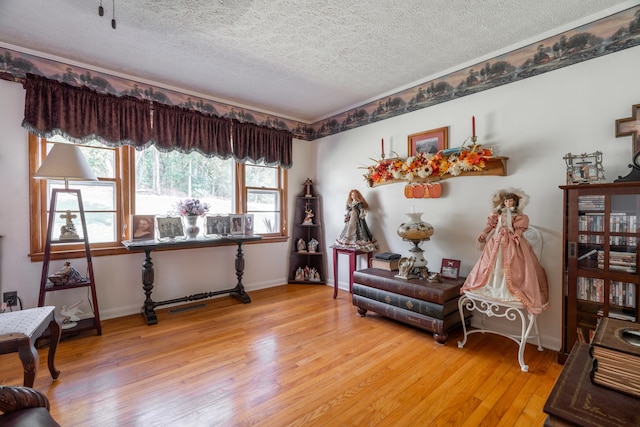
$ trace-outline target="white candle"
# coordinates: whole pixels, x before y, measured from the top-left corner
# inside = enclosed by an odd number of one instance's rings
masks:
[[[411,213],[415,213],[416,211],[416,210],[415,206],[412,206],[411,209]]]

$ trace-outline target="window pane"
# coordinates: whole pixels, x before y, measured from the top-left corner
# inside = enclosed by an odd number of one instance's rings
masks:
[[[254,234],[262,234],[279,233],[280,216],[279,212],[258,212],[254,214]]]
[[[115,164],[116,154],[114,148],[105,147],[95,140],[82,145],[78,145],[83,155],[96,175],[101,178],[115,179]],[[64,138],[58,136],[50,139],[47,143],[47,153],[50,151],[53,145],[50,141],[61,142],[65,142]]]
[[[116,216],[115,212],[85,212],[85,218],[87,225],[87,234],[91,243],[100,243],[117,241],[118,237],[115,232],[116,228]],[[76,228],[81,227],[79,222]]]
[[[152,146],[142,151],[136,151],[136,205],[135,214],[164,214],[176,212],[176,203],[180,200],[186,198],[197,198],[210,205],[209,214],[226,214],[234,212],[234,164],[233,159],[224,160],[214,157],[208,158],[198,153],[185,154],[176,151],[164,153]]]
[[[115,183],[111,182],[91,182],[89,183],[83,183],[83,185],[76,185],[72,187],[81,189],[83,204],[85,211],[116,211],[116,194]]]
[[[85,182],[81,183],[70,182],[69,189],[80,189],[85,213],[85,219],[90,243],[107,242],[117,241],[116,231],[115,184],[111,182]],[[52,238],[57,239],[60,233],[56,231],[66,224],[66,218],[61,217],[69,211],[76,216],[72,220],[77,233],[81,238],[83,237],[81,221],[79,217],[79,207],[76,195],[62,192],[58,194],[52,234]],[[48,197],[47,206],[50,207],[52,188],[64,189],[64,182],[51,180],[48,184]]]
[[[251,187],[257,187],[278,188],[278,168],[274,167],[258,166],[247,164],[246,163],[245,168],[246,186]]]
[[[279,211],[279,191],[267,190],[248,189],[247,194],[248,194],[247,201],[247,209],[248,213],[273,211]]]
[[[247,189],[247,213],[254,213],[254,233],[258,234],[273,233],[279,233],[279,228],[280,212],[279,191],[267,190]]]

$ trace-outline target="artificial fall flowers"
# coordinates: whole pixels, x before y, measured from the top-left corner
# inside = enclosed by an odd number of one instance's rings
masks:
[[[188,199],[183,199],[178,202],[178,210],[182,216],[193,215],[201,216],[205,214],[209,209],[209,204],[203,203],[198,199],[190,198]]]
[[[440,151],[434,155],[422,152],[403,160],[397,157],[379,160],[374,165],[367,167],[367,171],[364,175],[365,180],[371,185],[394,180],[401,180],[412,181],[426,178],[430,176],[443,176],[448,174],[456,176],[465,171],[480,171],[486,167],[486,161],[494,156],[491,149],[484,149],[479,145],[473,145],[472,147]]]

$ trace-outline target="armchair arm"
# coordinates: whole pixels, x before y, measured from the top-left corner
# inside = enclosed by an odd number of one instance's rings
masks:
[[[48,398],[43,393],[33,388],[20,386],[0,386],[0,411],[5,412],[5,413],[29,408],[42,407],[46,408],[48,412],[50,408]]]

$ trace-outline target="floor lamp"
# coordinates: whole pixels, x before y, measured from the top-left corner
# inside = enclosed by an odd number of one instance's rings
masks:
[[[80,189],[69,189],[69,180],[82,181],[97,181],[97,177],[82,154],[78,146],[67,143],[55,143],[42,164],[33,176],[37,179],[56,180],[64,180],[64,189],[56,188],[52,190],[48,217],[47,236],[44,252],[41,282],[41,290],[39,298],[39,306],[44,306],[44,294],[43,289],[47,285],[49,265],[51,258],[51,243],[64,243],[84,242],[85,250],[87,257],[87,268],[89,276],[88,280],[93,284],[94,280],[89,241],[87,234],[87,230],[81,193]],[[60,217],[65,219],[65,224],[60,229],[60,235],[56,238],[52,238],[54,222],[58,198],[60,194],[76,195],[78,210],[78,215],[73,215],[69,209]],[[80,218],[82,229],[82,239],[78,234],[72,219],[78,216]],[[97,307],[94,292],[94,307]]]

